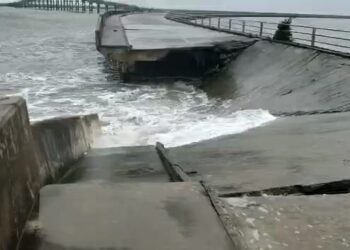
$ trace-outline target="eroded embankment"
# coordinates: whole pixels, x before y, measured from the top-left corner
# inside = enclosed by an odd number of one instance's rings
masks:
[[[274,114],[298,114],[341,111],[348,111],[350,108],[350,64],[349,59],[315,50],[274,43],[267,41],[259,41],[245,50],[223,73],[209,80],[205,89],[210,94],[234,99],[238,108],[246,109],[257,108],[267,109]]]

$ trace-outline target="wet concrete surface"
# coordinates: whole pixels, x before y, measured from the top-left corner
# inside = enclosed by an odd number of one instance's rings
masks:
[[[0,96],[0,249],[11,249],[13,244],[19,240],[28,217],[34,206],[40,187],[39,168],[39,164],[36,156],[37,152],[34,146],[26,103],[23,98],[17,97],[8,97]]]
[[[220,97],[221,95],[228,99],[232,99],[236,109],[251,109],[260,108],[268,110],[273,114],[279,115],[284,114],[298,114],[318,112],[341,111],[348,111],[350,107],[350,68],[349,59],[339,56],[325,53],[320,51],[266,41],[259,41],[242,52],[232,64],[228,67],[226,71],[207,81],[206,91],[211,95]]]
[[[120,15],[113,15],[106,18],[105,25],[103,26],[101,40],[101,46],[105,47],[122,48],[127,49],[129,46],[128,41],[125,35],[124,29],[120,19]]]
[[[289,117],[280,118],[275,121],[264,126],[253,129],[241,134],[225,136],[210,140],[170,149],[169,154],[185,171],[194,170],[198,172],[196,180],[202,179],[215,186],[221,192],[238,192],[255,191],[270,188],[301,184],[306,185],[318,183],[337,181],[350,178],[349,166],[350,162],[349,153],[350,143],[348,139],[350,135],[350,113],[344,113]]]
[[[137,147],[102,148],[90,150],[85,157],[75,164],[62,180],[61,183],[75,183],[98,182],[107,182],[111,183],[124,182],[168,182],[169,178],[162,165],[154,146],[141,146]]]
[[[225,201],[227,214],[234,223],[229,226],[239,233],[239,237],[246,249],[258,250],[265,249],[298,249],[302,250],[321,249],[337,249],[341,250],[350,248],[350,219],[349,215],[350,203],[350,197],[347,193],[346,195],[290,196],[276,196],[254,197],[247,197],[224,199]]]
[[[164,17],[166,13],[147,13],[143,14],[133,14],[122,17],[122,21],[128,41],[134,50],[143,50],[166,49],[201,47],[212,47],[214,44],[222,42],[235,41],[250,42],[252,39],[240,36],[223,33],[202,28],[195,27],[168,20]]]
[[[217,216],[199,184],[185,183],[170,183],[166,184],[148,183],[133,183],[131,184],[78,184],[45,186],[41,192],[40,217],[41,228],[36,249],[45,250],[92,250],[96,249],[130,250],[178,249],[227,250],[233,248]]]

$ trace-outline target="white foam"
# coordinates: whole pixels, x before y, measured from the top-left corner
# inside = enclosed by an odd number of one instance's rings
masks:
[[[257,127],[276,118],[267,111],[263,110],[244,110],[235,112],[225,117],[210,116],[198,121],[190,121],[186,124],[177,124],[172,127],[169,132],[155,134],[154,137],[149,139],[150,144],[156,141],[160,141],[170,147],[182,145],[209,139],[225,135],[241,133],[249,129]]]
[[[252,110],[230,111],[232,107],[229,102],[219,102],[216,100],[209,100],[205,93],[194,89],[194,87],[182,86],[178,82],[173,89],[168,89],[163,87],[145,86],[131,90],[124,89],[116,93],[106,93],[99,95],[99,99],[105,104],[107,109],[100,107],[99,113],[101,118],[107,124],[103,128],[105,134],[113,135],[117,139],[113,139],[113,146],[151,145],[158,141],[163,143],[168,147],[172,147],[201,141],[229,134],[234,134],[243,132],[249,129],[257,127],[277,119],[264,109]]]
[[[27,100],[32,120],[40,120],[47,117],[72,115],[94,113],[98,113],[101,119],[105,124],[103,130],[105,134],[114,136],[114,140],[109,140],[113,146],[129,146],[154,144],[159,141],[170,147],[178,146],[206,140],[225,135],[240,133],[277,119],[267,111],[259,109],[253,110],[232,111],[234,107],[230,101],[224,101],[208,98],[206,94],[190,85],[180,82],[170,85],[133,85],[105,86],[101,84],[90,86],[80,76],[73,75],[77,72],[86,74],[86,70],[81,69],[73,74],[64,74],[60,71],[55,78],[47,72],[43,72],[39,75],[33,73],[7,74],[7,82],[17,83],[25,79],[29,87],[20,88],[16,94],[22,96]]]

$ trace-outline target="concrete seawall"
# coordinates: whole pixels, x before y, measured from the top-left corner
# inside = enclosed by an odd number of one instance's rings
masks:
[[[34,207],[41,186],[48,181],[53,182],[57,181],[68,165],[81,158],[89,149],[94,137],[100,128],[97,115],[82,116],[48,120],[39,122],[31,126],[29,121],[27,109],[25,101],[21,98],[17,97],[0,97],[0,215],[0,249],[5,250],[12,249],[14,244],[20,240],[24,226],[30,213]]]
[[[259,41],[242,52],[240,56],[221,74],[208,81],[206,89],[209,94],[223,96],[234,99],[237,108],[247,109],[252,108],[261,108],[266,109],[275,114],[295,114],[337,111],[348,111],[350,108],[350,68],[349,59],[334,55],[310,49],[275,43],[267,41]]]
[[[37,149],[40,168],[40,178],[42,184],[56,182],[60,178],[70,165],[82,157],[82,156],[89,148],[96,133],[98,133],[100,129],[97,115],[89,115],[87,116],[82,116],[61,118],[43,121],[33,124],[32,129],[34,139]]]
[[[32,137],[26,105],[24,100],[20,98],[0,98],[0,215],[0,249],[10,249],[10,242],[18,240],[21,234],[21,229],[24,226],[27,216],[33,205],[40,186],[39,183],[39,167],[35,152],[33,151]]]

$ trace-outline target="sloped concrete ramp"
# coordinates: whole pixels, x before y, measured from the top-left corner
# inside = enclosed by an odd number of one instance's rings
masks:
[[[334,55],[311,49],[303,48],[282,44],[272,43],[268,41],[259,41],[242,52],[234,62],[221,74],[207,83],[206,90],[209,94],[232,99],[235,106],[239,109],[253,109],[260,108],[268,110],[273,114],[281,115],[302,114],[333,111],[341,112],[350,110],[350,90],[349,86],[350,78],[350,69],[349,58]]]
[[[350,179],[349,163],[350,131],[349,125],[350,121],[350,112],[279,118],[271,124],[253,129],[241,134],[230,135],[179,147],[170,150],[170,156],[178,162],[185,171],[198,171],[197,176],[192,176],[199,180],[204,180],[216,187],[222,192],[243,192],[261,190],[276,187],[299,185],[307,185],[339,181],[345,179]]]
[[[231,243],[222,225],[199,184],[187,183],[170,183],[166,184],[148,183],[135,183],[131,184],[72,184],[47,186],[41,190],[40,215],[39,219],[42,224],[42,236],[40,250],[76,250],[84,249],[93,250],[97,249],[120,250],[193,250],[197,249],[206,250],[225,250],[232,249]]]
[[[103,182],[107,183],[112,182],[169,182],[169,177],[163,167],[155,149],[154,146],[140,146],[138,147],[127,147],[91,149],[86,156],[74,165],[71,170],[61,182],[62,183],[80,183]]]

